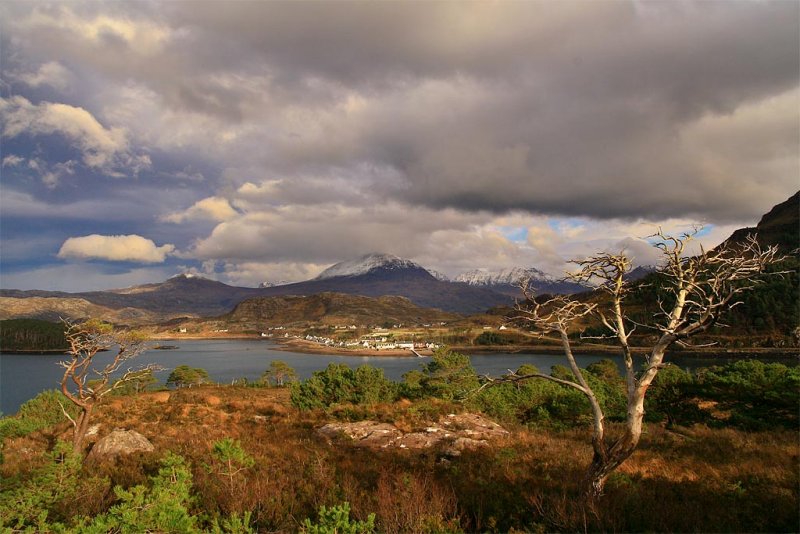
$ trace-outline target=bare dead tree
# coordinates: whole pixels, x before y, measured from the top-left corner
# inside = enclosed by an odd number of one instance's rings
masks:
[[[81,410],[76,418],[71,417],[62,406],[62,410],[73,426],[73,447],[76,453],[82,452],[86,435],[94,408],[101,398],[131,381],[139,379],[151,372],[161,370],[160,366],[148,365],[134,369],[129,367],[117,380],[112,380],[112,375],[121,369],[131,360],[147,349],[145,336],[136,332],[115,332],[110,325],[97,320],[91,320],[81,323],[75,323],[64,320],[65,335],[69,345],[69,359],[59,363],[65,370],[61,380],[61,392]],[[93,365],[95,356],[101,351],[116,350],[112,361],[100,369],[95,369]]]
[[[760,276],[768,265],[781,260],[774,246],[762,250],[754,236],[750,236],[741,244],[727,245],[709,252],[702,250],[698,256],[686,256],[686,248],[698,230],[677,237],[666,235],[661,230],[651,237],[664,256],[664,267],[660,270],[667,282],[664,288],[671,297],[668,303],[659,302],[660,312],[655,316],[652,324],[640,325],[658,332],[657,340],[648,350],[644,367],[639,369],[635,367],[630,344],[630,337],[637,324],[626,316],[623,305],[629,286],[624,276],[631,270],[631,261],[623,254],[601,254],[576,262],[579,271],[569,276],[576,281],[594,284],[610,298],[603,306],[579,302],[569,297],[560,296],[538,303],[532,291],[525,287],[526,302],[517,306],[518,318],[528,322],[533,330],[543,334],[557,332],[576,383],[542,374],[519,375],[512,373],[504,378],[488,382],[527,380],[531,378],[547,379],[582,392],[589,401],[593,417],[593,458],[584,479],[586,497],[593,501],[602,494],[606,478],[633,453],[641,437],[644,413],[644,403],[647,390],[664,364],[666,352],[674,344],[685,344],[689,338],[706,331],[716,324],[721,314],[739,304],[738,296],[762,282]],[[626,420],[621,434],[611,437],[607,434],[603,409],[574,358],[568,333],[578,320],[595,313],[620,347],[624,361],[627,404]]]

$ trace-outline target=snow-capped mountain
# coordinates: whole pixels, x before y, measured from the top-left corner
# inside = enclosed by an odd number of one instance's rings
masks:
[[[518,284],[521,280],[528,279],[534,281],[553,282],[553,278],[538,269],[532,268],[513,267],[513,268],[494,271],[483,269],[479,269],[466,272],[457,276],[454,281],[481,286],[504,285],[511,285]]]
[[[317,276],[314,280],[324,280],[341,277],[353,277],[360,276],[379,271],[419,270],[428,271],[419,265],[412,261],[388,254],[382,254],[372,253],[353,260],[344,261],[333,265],[325,270]]]
[[[576,283],[558,280],[536,268],[514,267],[507,269],[497,270],[479,269],[467,272],[457,276],[454,281],[474,286],[486,287],[495,291],[516,297],[521,296],[521,291],[518,284],[524,280],[528,280],[531,286],[539,294],[570,294],[585,291],[588,287]]]

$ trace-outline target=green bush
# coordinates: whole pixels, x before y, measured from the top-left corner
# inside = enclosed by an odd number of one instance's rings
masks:
[[[41,532],[53,530],[49,522],[63,520],[63,514],[59,514],[58,510],[68,508],[65,504],[72,501],[89,484],[96,486],[104,483],[94,478],[80,478],[82,458],[73,452],[72,447],[64,442],[58,442],[47,463],[36,471],[30,479],[0,493],[0,527],[13,531],[25,530]]]
[[[4,439],[23,436],[39,430],[51,427],[66,420],[62,410],[62,406],[73,419],[77,414],[78,410],[76,406],[60,392],[55,390],[46,390],[23,404],[15,416],[0,418],[0,444]]]
[[[199,368],[192,368],[186,365],[182,365],[177,367],[172,371],[167,380],[167,385],[172,385],[176,387],[189,387],[209,382],[209,376],[206,370]]]
[[[375,513],[370,513],[366,521],[354,521],[350,519],[350,504],[346,502],[341,505],[337,505],[327,508],[323,505],[319,511],[319,517],[317,523],[312,523],[310,519],[306,519],[303,524],[302,532],[309,534],[370,534],[375,532]]]
[[[297,380],[297,376],[295,370],[282,360],[275,360],[270,363],[269,369],[264,372],[260,378],[260,383],[267,385],[274,385],[278,387],[282,387],[287,383],[292,382]]]
[[[755,360],[741,360],[723,367],[713,367],[698,373],[699,393],[703,398],[716,402],[718,409],[728,411],[730,416],[724,424],[752,430],[763,430],[776,427],[798,429],[798,406],[800,406],[800,368],[787,366],[779,363],[765,363]]]
[[[471,406],[497,419],[529,425],[543,425],[555,427],[566,427],[588,423],[591,419],[590,405],[584,394],[570,387],[564,386],[542,378],[531,378],[523,381],[501,383],[484,389],[469,401]],[[615,364],[609,360],[604,360],[588,367],[583,373],[585,378],[590,385],[609,419],[624,419],[626,408],[626,399],[623,381]],[[551,370],[551,376],[563,380],[574,381],[575,377],[569,369],[557,364]],[[520,376],[540,373],[533,365],[524,365],[515,373]]]
[[[384,377],[384,370],[365,365],[353,370],[345,365],[332,363],[324,370],[315,372],[308,380],[291,383],[291,399],[294,406],[305,410],[319,408],[327,408],[333,405],[345,403],[362,404],[373,404],[381,402],[392,402],[397,396],[397,385]]]
[[[188,508],[191,504],[192,474],[183,458],[171,453],[167,453],[156,476],[151,478],[151,486],[139,485],[126,489],[116,485],[114,492],[119,501],[105,513],[92,518],[83,518],[78,521],[78,526],[75,531],[89,534],[113,532],[177,532],[186,533],[199,532],[197,517],[191,515]]]
[[[706,417],[703,411],[699,408],[697,403],[698,389],[696,380],[692,373],[671,365],[659,371],[656,377],[652,383],[645,399],[645,417],[647,421],[665,421],[668,429],[676,425],[688,425],[703,421]]]
[[[449,400],[463,400],[471,393],[478,389],[480,382],[468,356],[442,348],[434,352],[431,361],[424,365],[421,371],[412,371],[404,375],[404,385],[402,389],[403,394],[412,398],[428,396]]]

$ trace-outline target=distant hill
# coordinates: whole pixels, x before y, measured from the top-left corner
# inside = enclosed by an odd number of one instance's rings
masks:
[[[755,234],[762,247],[777,245],[781,253],[787,256],[784,261],[768,266],[767,272],[782,273],[765,277],[762,282],[739,296],[740,303],[727,313],[722,321],[729,328],[718,328],[712,332],[713,336],[747,337],[747,344],[770,346],[785,343],[800,322],[800,255],[797,250],[800,245],[800,191],[785,201],[777,205],[764,215],[756,226],[737,230],[719,247],[743,242],[748,235]],[[663,275],[652,273],[641,278],[642,283],[634,285],[629,298],[629,303],[635,303],[639,308],[640,317],[631,317],[642,322],[660,311],[657,304],[659,298],[664,298],[659,289],[664,283]]]
[[[248,299],[237,305],[231,313],[223,318],[240,323],[255,323],[270,326],[287,326],[300,323],[319,324],[336,326],[398,324],[420,324],[455,321],[462,316],[435,309],[419,307],[405,297],[391,296],[384,296],[376,298],[338,293],[325,292],[316,295],[302,296],[257,297]]]
[[[149,311],[145,309],[132,307],[112,308],[95,304],[83,298],[67,297],[29,297],[25,298],[5,297],[0,297],[0,319],[28,318],[54,322],[58,322],[62,319],[68,319],[74,321],[98,317],[115,324],[135,326],[162,322],[182,314],[168,314]]]
[[[749,227],[736,230],[724,243],[740,243],[750,234],[757,234],[759,243],[763,246],[777,245],[783,253],[791,253],[800,247],[800,190],[787,200],[775,206],[761,218],[756,227]]]
[[[85,317],[83,310],[90,313],[101,312],[103,317],[115,322],[114,313],[105,310],[129,310],[125,315],[132,316],[132,310],[139,310],[142,316],[139,320],[134,317],[126,323],[160,322],[179,316],[218,316],[229,312],[239,303],[246,299],[258,296],[305,296],[328,292],[333,292],[376,297],[390,295],[406,297],[418,306],[458,313],[480,312],[490,307],[514,302],[512,298],[492,290],[439,280],[422,267],[410,261],[386,255],[370,255],[359,259],[335,265],[313,280],[277,286],[256,288],[238,287],[192,275],[179,275],[160,283],[142,285],[124,289],[76,293],[45,291],[0,290],[0,297],[14,298],[13,311],[4,317],[32,317],[54,319],[64,315],[63,309],[73,309],[67,317]],[[98,306],[103,309],[92,309],[89,305]]]
[[[0,290],[0,296],[26,300],[32,297],[64,300],[50,302],[54,307],[51,313],[60,314],[60,307],[76,305],[75,299],[111,310],[134,309],[147,312],[155,322],[182,315],[212,316],[227,313],[237,304],[246,298],[258,295],[261,290],[257,288],[249,288],[230,286],[223,283],[192,275],[179,275],[160,283],[142,285],[124,289],[76,293],[41,291]],[[43,306],[48,302],[38,301],[37,306],[39,315],[44,311]],[[34,316],[28,313],[14,316]]]

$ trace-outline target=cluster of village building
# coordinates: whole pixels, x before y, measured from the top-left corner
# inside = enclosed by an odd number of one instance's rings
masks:
[[[331,338],[324,336],[317,336],[309,334],[305,336],[305,340],[321,344],[327,346],[347,348],[363,348],[375,350],[384,350],[403,349],[412,350],[435,349],[440,346],[432,342],[408,341],[396,341],[392,339],[388,333],[379,332],[362,336],[359,340],[341,341],[337,341]]]

